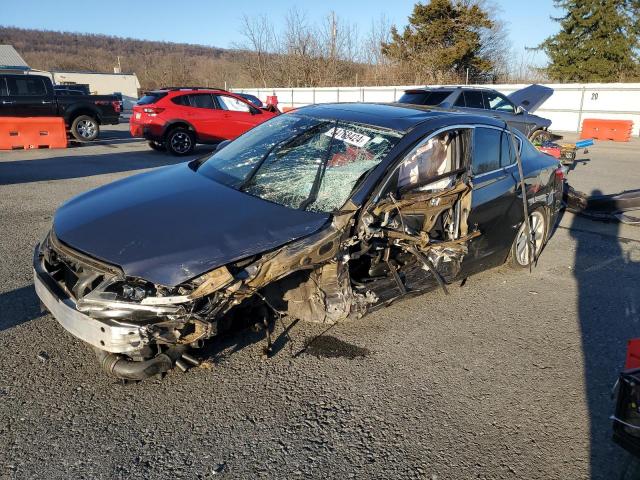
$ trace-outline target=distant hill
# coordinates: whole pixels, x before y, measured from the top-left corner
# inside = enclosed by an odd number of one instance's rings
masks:
[[[113,69],[118,63],[119,55],[122,72],[136,72],[144,90],[165,85],[181,85],[224,86],[225,80],[229,87],[251,86],[255,83],[250,77],[245,66],[251,54],[247,52],[195,45],[141,40],[102,35],[24,29],[0,26],[0,44],[12,44],[32,68],[46,70],[63,70],[113,73]]]

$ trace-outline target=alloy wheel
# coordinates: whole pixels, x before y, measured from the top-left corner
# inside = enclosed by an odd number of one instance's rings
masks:
[[[77,125],[77,130],[81,137],[89,139],[92,138],[96,131],[97,125],[93,121],[89,120],[80,120]]]
[[[534,258],[538,255],[542,248],[544,240],[545,230],[545,221],[544,216],[541,211],[536,211],[531,213],[529,218],[532,238],[532,248],[527,248],[528,239],[524,222],[519,230],[516,242],[516,259],[519,264],[523,266],[529,265],[530,261],[529,258],[530,250],[533,250]]]
[[[192,142],[190,137],[187,133],[183,132],[176,132],[171,138],[170,144],[172,149],[176,152],[180,154],[188,152],[190,150]]]

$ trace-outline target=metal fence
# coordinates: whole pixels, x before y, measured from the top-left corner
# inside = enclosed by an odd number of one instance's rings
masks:
[[[554,93],[535,113],[552,121],[552,129],[557,131],[572,132],[579,132],[583,120],[588,118],[630,120],[634,122],[633,135],[640,136],[640,83],[616,83],[610,84],[589,83],[585,84],[544,84],[554,89]],[[236,92],[253,94],[265,101],[268,95],[277,95],[280,106],[297,107],[319,103],[346,102],[392,102],[398,100],[405,90],[416,86],[386,86],[382,87],[338,87],[316,88],[256,88],[232,89]],[[482,87],[491,87],[507,95],[528,85],[525,84],[502,84],[500,85],[478,85]]]

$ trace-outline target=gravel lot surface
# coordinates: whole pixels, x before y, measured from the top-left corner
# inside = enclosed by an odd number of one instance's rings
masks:
[[[439,291],[401,302],[364,318],[336,325],[326,332],[320,325],[285,322],[277,327],[276,356],[262,359],[263,332],[246,330],[211,342],[205,365],[185,373],[172,372],[164,379],[124,385],[102,374],[89,348],[64,331],[50,315],[41,315],[31,280],[32,247],[48,230],[55,207],[77,193],[145,169],[176,162],[175,158],[150,151],[144,142],[128,139],[126,124],[105,131],[99,144],[55,151],[0,152],[0,478],[32,479],[105,478],[292,478],[541,479],[618,478],[630,457],[610,441],[610,389],[623,363],[627,339],[640,336],[640,228],[599,223],[565,215],[532,274],[501,267],[470,278],[464,287],[452,287],[450,297]],[[611,192],[640,187],[640,141],[628,144],[598,143],[569,176],[577,190]]]

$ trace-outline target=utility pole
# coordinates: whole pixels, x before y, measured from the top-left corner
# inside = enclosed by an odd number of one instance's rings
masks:
[[[330,57],[335,60],[336,55],[337,33],[337,28],[336,15],[333,10],[331,13],[331,36]]]

